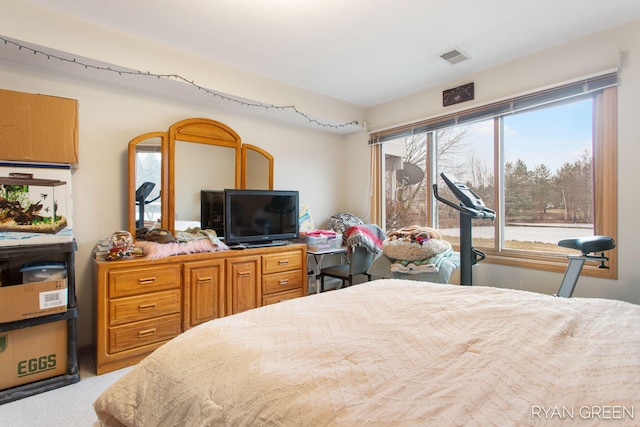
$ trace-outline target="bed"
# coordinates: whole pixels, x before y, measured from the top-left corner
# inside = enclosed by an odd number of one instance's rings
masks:
[[[186,332],[159,348],[104,392],[93,404],[97,415],[105,426],[236,426],[289,426],[544,425],[562,420],[564,424],[597,425],[607,417],[625,418],[628,425],[640,412],[640,382],[640,306],[613,300],[572,298],[560,298],[528,292],[479,286],[466,287],[393,279],[382,279],[342,289],[278,303],[205,323]]]

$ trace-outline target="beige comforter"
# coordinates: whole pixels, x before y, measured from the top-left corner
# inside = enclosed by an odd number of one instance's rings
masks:
[[[186,332],[156,351],[99,397],[94,405],[101,422],[110,426],[363,426],[538,425],[555,424],[598,425],[610,418],[620,418],[610,425],[628,425],[640,422],[640,306],[612,300],[561,298],[525,292],[485,287],[463,287],[398,280],[380,280],[332,292],[292,300],[209,322]]]

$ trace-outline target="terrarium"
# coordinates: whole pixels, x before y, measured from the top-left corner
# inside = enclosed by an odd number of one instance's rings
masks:
[[[54,234],[67,226],[66,181],[34,178],[33,174],[17,173],[10,173],[8,177],[0,177],[0,232],[30,232]]]

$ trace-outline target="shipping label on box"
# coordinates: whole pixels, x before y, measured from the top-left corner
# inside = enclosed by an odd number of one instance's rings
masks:
[[[54,322],[6,332],[0,333],[0,390],[65,374],[67,370],[68,347],[67,336],[67,320]]]
[[[16,285],[0,287],[0,323],[10,322],[59,313],[64,313],[67,309],[68,300],[67,281],[65,280],[38,282]]]
[[[65,311],[68,303],[68,292],[66,288],[62,289],[49,291],[40,292],[39,295],[40,298],[39,311],[62,307]]]

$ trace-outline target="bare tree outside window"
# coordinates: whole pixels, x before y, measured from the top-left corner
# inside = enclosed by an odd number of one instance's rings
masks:
[[[415,135],[393,142],[397,147],[385,154],[386,178],[386,231],[410,225],[424,225],[437,226],[454,245],[459,237],[459,212],[445,205],[437,204],[435,224],[428,224],[428,200],[432,200],[431,188],[427,188],[425,176],[435,169],[437,177],[442,172],[452,173],[480,196],[488,207],[504,213],[498,224],[504,229],[504,248],[558,252],[557,241],[562,238],[593,234],[594,219],[591,98],[509,116]],[[493,134],[500,125],[505,156],[503,162],[504,180],[502,189],[503,207],[496,206],[495,196],[496,180],[494,163],[497,137]],[[473,222],[474,246],[490,248],[495,247],[495,224],[487,219]],[[425,174],[419,182],[408,182],[401,179],[407,164],[419,167]],[[438,178],[439,192],[450,200],[456,200]]]

